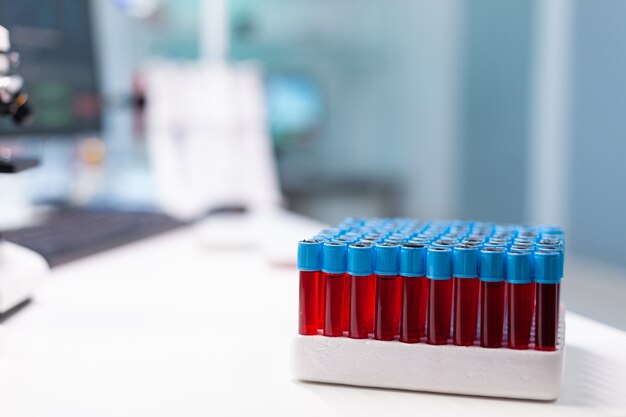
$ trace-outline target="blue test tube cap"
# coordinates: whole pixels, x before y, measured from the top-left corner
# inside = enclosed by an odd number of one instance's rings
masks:
[[[525,284],[532,281],[532,272],[533,256],[531,251],[525,250],[512,250],[507,253],[506,263],[507,281],[514,284]]]
[[[452,251],[450,247],[431,246],[427,252],[427,278],[437,280],[444,280],[452,278]]]
[[[400,251],[400,275],[408,277],[421,277],[425,275],[426,271],[426,259],[427,245],[423,243],[408,242],[403,244]]]
[[[483,247],[488,248],[501,248],[505,249],[507,248],[507,244],[499,242],[491,242],[491,241],[484,244]]]
[[[385,243],[380,243],[375,246],[375,265],[374,272],[379,275],[384,275],[388,276],[393,275],[398,275],[399,271],[399,264],[400,246],[398,243],[390,242],[383,242]]]
[[[480,257],[480,279],[484,281],[498,282],[504,280],[506,276],[505,269],[505,264],[506,250],[502,247],[485,247],[481,250]]]
[[[353,244],[348,247],[348,258],[347,273],[354,276],[368,276],[373,273],[374,251],[373,243],[365,241],[367,242],[358,242]]]
[[[559,256],[559,273],[561,278],[563,277],[564,271],[564,249],[562,245],[556,246],[540,244],[536,246],[538,251],[553,252],[557,253]]]
[[[322,254],[323,240],[316,238],[301,240],[298,244],[298,252],[297,261],[298,269],[302,271],[319,271],[322,266]]]
[[[510,247],[511,250],[524,251],[533,251],[535,247],[535,246],[531,244],[515,243]]]
[[[560,264],[560,256],[557,251],[539,250],[534,253],[534,264],[535,282],[543,284],[553,284],[560,283],[562,276]]]
[[[350,244],[354,243],[359,240],[359,237],[354,236],[350,235],[342,235],[344,236],[337,237],[333,239],[334,241],[343,242],[349,245]]]
[[[478,266],[479,246],[471,243],[462,243],[455,246],[453,250],[453,273],[454,277],[463,278],[474,278],[478,277]]]
[[[539,246],[557,248],[563,246],[562,241],[558,239],[541,239],[538,243]]]
[[[347,267],[347,246],[344,242],[334,241],[323,243],[322,267],[322,271],[327,273],[336,274],[346,273]]]
[[[432,246],[437,247],[452,247],[457,243],[455,240],[447,239],[441,239],[434,241],[432,244]]]

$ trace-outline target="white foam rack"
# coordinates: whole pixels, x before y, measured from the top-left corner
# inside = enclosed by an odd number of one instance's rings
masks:
[[[0,325],[0,357],[2,357],[5,353],[7,348],[6,343],[6,331],[4,327]]]
[[[452,345],[434,346],[424,343],[408,344],[397,341],[381,341],[370,339],[352,339],[347,337],[295,336],[291,348],[292,372],[297,380],[358,386],[494,397],[540,400],[553,400],[558,397],[563,379],[565,348],[565,308],[561,306],[557,350],[550,352],[501,348],[493,349],[476,346],[462,347]]]

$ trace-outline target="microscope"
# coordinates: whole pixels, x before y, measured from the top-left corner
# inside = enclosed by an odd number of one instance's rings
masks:
[[[0,323],[10,316],[10,315],[29,303],[35,289],[38,285],[49,272],[49,266],[42,256],[28,249],[4,240],[0,233]],[[19,64],[19,55],[11,50],[8,30],[0,25],[0,116],[10,117],[16,126],[24,126],[32,119],[33,113],[28,100],[28,95],[23,91],[24,79],[16,72]],[[0,174],[15,174],[38,165],[38,161],[34,159],[15,159],[11,153],[0,150]],[[2,336],[0,332],[0,350],[2,343]],[[0,205],[2,203],[0,193]]]

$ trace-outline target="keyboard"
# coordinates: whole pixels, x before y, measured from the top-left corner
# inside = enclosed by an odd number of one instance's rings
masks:
[[[5,239],[33,250],[39,253],[48,261],[49,265],[53,267],[129,243],[181,227],[187,224],[162,214],[150,212],[137,212],[103,211],[72,209],[62,209],[52,213],[43,224],[16,230],[6,231],[2,234]]]

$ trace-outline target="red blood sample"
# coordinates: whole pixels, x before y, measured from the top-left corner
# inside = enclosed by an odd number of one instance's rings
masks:
[[[560,284],[556,283],[542,283],[536,282],[536,307],[535,340],[535,350],[552,351],[556,350],[558,334],[559,310]]]
[[[345,274],[341,274],[323,273],[324,279],[326,284],[325,297],[325,320],[323,332],[324,336],[332,336],[334,337],[343,336],[344,331],[347,331],[347,322],[344,318],[345,284]]]
[[[476,341],[480,282],[479,278],[462,278],[454,277],[454,310],[453,333],[453,344],[460,346],[472,346]]]
[[[428,281],[426,277],[403,277],[403,293],[400,338],[401,341],[407,343],[415,343],[419,342],[421,337],[425,337],[426,333],[426,316],[428,297]]]
[[[318,286],[320,271],[300,271],[299,284],[299,334],[304,335],[316,335],[318,328],[318,315],[319,301]]]
[[[481,334],[480,343],[482,347],[493,348],[497,348],[502,346],[503,331],[504,313],[505,287],[505,281],[498,281],[494,282],[481,280]]]
[[[318,282],[318,329],[323,329],[325,324],[325,291],[326,287],[325,274],[320,272]]]
[[[350,316],[349,337],[360,339],[367,338],[369,334],[373,332],[372,323],[369,316],[373,309],[369,306],[370,298],[370,276],[357,276],[347,275],[350,288]]]
[[[508,315],[508,347],[514,349],[528,349],[530,341],[531,329],[534,310],[534,282],[526,283],[507,283]]]
[[[374,324],[375,313],[376,297],[376,279],[374,273],[368,277],[368,288],[369,292],[368,293],[369,297],[368,304],[368,327],[373,334]]]
[[[400,327],[400,314],[402,295],[402,281],[401,277],[397,275],[389,276],[376,274],[376,306],[375,315],[374,338],[378,340],[394,340],[399,333]]]
[[[346,274],[344,280],[344,299],[343,306],[344,308],[342,318],[343,316],[343,328],[348,330],[350,326],[350,314],[351,292],[349,275]]]
[[[447,344],[450,337],[450,331],[452,307],[452,298],[453,280],[451,279],[429,279],[428,304],[428,332],[427,343],[435,345],[440,345]]]

